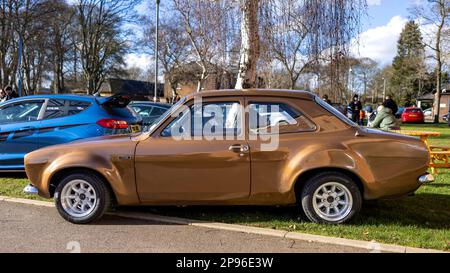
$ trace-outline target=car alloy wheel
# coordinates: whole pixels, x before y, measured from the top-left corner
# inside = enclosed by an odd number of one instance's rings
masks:
[[[318,216],[327,221],[335,222],[340,221],[344,219],[349,215],[352,210],[353,204],[353,199],[351,194],[347,187],[337,182],[330,182],[318,188],[314,194],[313,200],[313,204],[314,210]]]
[[[311,177],[307,180],[300,197],[303,210],[308,219],[316,223],[325,224],[341,224],[349,221],[360,211],[362,204],[362,196],[361,191],[353,179],[343,173],[330,171],[317,174]]]
[[[87,224],[93,222],[102,217],[111,206],[112,200],[112,193],[104,180],[95,173],[90,171],[81,170],[76,172],[70,173],[63,177],[56,187],[55,194],[55,201],[56,207],[60,215],[69,222],[76,224]]]
[[[79,179],[68,182],[64,187],[61,193],[61,200],[62,206],[67,213],[71,216],[76,218],[80,218],[85,217],[89,215],[94,211],[96,206],[98,202],[97,194],[94,188],[86,181]]]

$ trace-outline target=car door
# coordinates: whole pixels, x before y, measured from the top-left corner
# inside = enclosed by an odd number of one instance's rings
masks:
[[[8,103],[0,107],[0,170],[7,170],[22,169],[24,164],[23,159],[26,154],[37,149],[38,147],[37,129],[39,125],[39,120],[43,113],[42,111],[45,100],[25,100],[17,102]]]
[[[149,139],[141,142],[137,146],[135,159],[137,187],[141,201],[145,203],[224,203],[231,200],[247,200],[250,193],[250,156],[244,128],[245,123],[242,113],[243,99],[238,98],[222,100],[216,99],[205,100],[201,105],[188,105],[180,116],[172,118],[157,129]],[[192,130],[188,130],[182,126],[191,127]],[[176,132],[182,132],[182,138]],[[219,112],[223,113],[221,118]]]
[[[284,202],[289,201],[286,197],[291,191],[292,184],[286,183],[286,179],[290,172],[295,170],[296,166],[291,163],[295,161],[292,157],[298,155],[300,150],[307,149],[310,142],[318,137],[316,133],[317,127],[300,109],[301,100],[291,99],[260,98],[254,97],[247,100],[249,116],[249,142],[251,150],[252,164],[251,168],[252,186],[252,198],[257,198],[259,203],[266,202],[277,202],[281,204]]]

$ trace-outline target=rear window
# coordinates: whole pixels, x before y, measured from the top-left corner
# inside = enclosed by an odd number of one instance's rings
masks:
[[[127,118],[134,117],[138,117],[137,113],[130,107],[116,107],[105,105],[102,106],[102,107],[108,114],[119,117]]]
[[[406,108],[405,113],[422,113],[422,110],[420,109],[407,109]]]

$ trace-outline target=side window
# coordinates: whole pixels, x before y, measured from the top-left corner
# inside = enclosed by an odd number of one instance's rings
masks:
[[[277,129],[279,133],[293,133],[313,131],[316,130],[316,125],[312,122],[296,109],[285,103],[276,103],[254,102],[249,105],[250,113],[250,133],[256,135],[273,133]]]
[[[48,102],[46,110],[44,117],[44,119],[50,119],[59,118],[65,116],[64,112],[65,108],[65,105],[66,101],[64,100],[52,99],[48,101]]]
[[[165,128],[161,135],[164,137],[169,137],[174,136],[174,132],[178,136],[186,135],[191,136],[210,136],[214,137],[237,136],[242,133],[242,108],[239,102],[220,102],[216,103],[207,103],[200,106],[192,106],[183,112]]]
[[[43,105],[44,101],[25,101],[6,105],[0,108],[0,124],[6,124],[13,123],[26,122],[37,121],[39,117],[40,112]]]
[[[82,112],[92,105],[91,103],[82,101],[72,100],[66,100],[52,99],[48,102],[45,114],[44,119],[52,119],[70,116],[78,114]]]
[[[73,100],[69,100],[68,107],[68,116],[75,115],[80,113],[84,111],[91,106],[91,103],[89,102]]]

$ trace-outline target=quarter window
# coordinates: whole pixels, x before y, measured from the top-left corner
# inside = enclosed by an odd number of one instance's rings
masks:
[[[256,102],[249,105],[250,115],[250,133],[258,135],[263,134],[268,134],[277,132],[282,133],[292,133],[312,131],[316,130],[316,125],[312,122],[299,111],[287,104],[283,103],[272,103]]]
[[[92,103],[82,101],[70,100],[66,100],[52,99],[48,102],[44,118],[47,119],[52,119],[70,116],[78,114],[82,112],[88,108]]]

